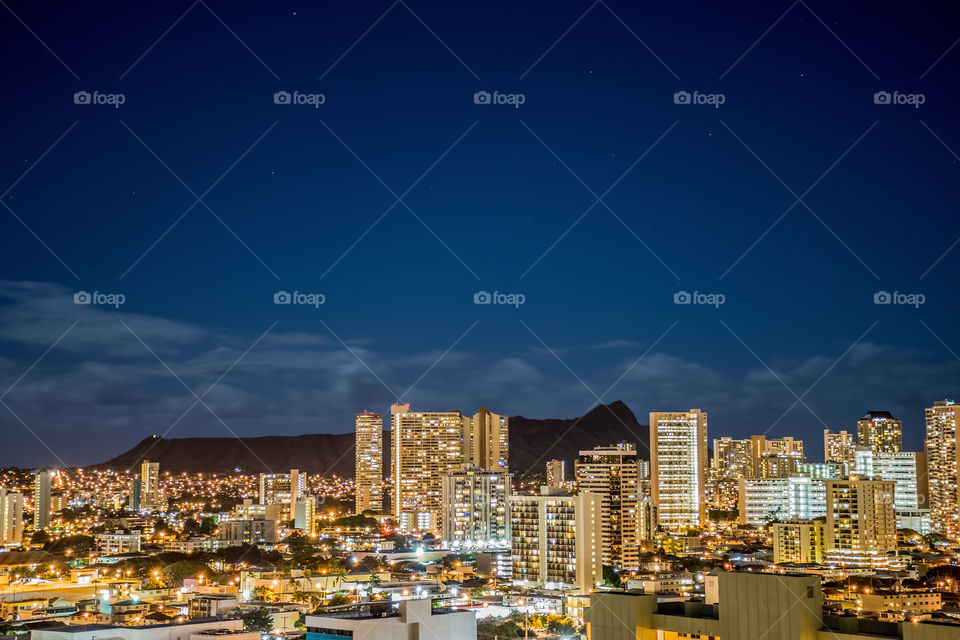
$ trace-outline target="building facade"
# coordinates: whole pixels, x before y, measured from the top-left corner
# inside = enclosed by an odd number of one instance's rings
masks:
[[[463,426],[463,417],[459,411],[443,412],[411,412],[409,404],[396,404],[391,407],[391,436],[392,444],[391,477],[393,488],[393,510],[402,532],[423,531],[431,532],[439,529],[442,509],[442,477],[460,468],[463,461],[461,442]]]
[[[636,569],[639,565],[641,520],[641,507],[640,480],[636,446],[629,443],[622,443],[617,445],[597,447],[591,450],[580,451],[575,467],[576,486],[578,491],[586,491],[599,495],[601,502],[602,537],[603,543],[603,564],[622,569]]]
[[[0,546],[18,546],[22,543],[23,525],[23,511],[24,501],[22,493],[10,491],[4,488],[0,488]]]
[[[960,535],[960,470],[960,440],[958,430],[960,422],[960,406],[949,400],[935,402],[933,407],[925,408],[926,435],[925,446],[929,468],[929,491],[931,518],[933,530],[955,539]]]
[[[651,461],[651,492],[654,504],[657,508],[659,525],[671,531],[678,531],[693,527],[698,527],[706,521],[706,499],[705,492],[708,450],[707,439],[707,413],[697,408],[684,412],[651,412],[649,416]]]
[[[586,491],[575,496],[563,494],[544,486],[540,495],[513,495],[510,499],[512,579],[514,583],[526,588],[575,589],[585,592],[594,588],[603,581],[601,507],[600,497]]]
[[[364,411],[355,417],[355,456],[356,460],[355,475],[356,492],[355,497],[355,508],[357,515],[367,511],[382,512],[384,507],[382,486],[383,482],[383,414]]]
[[[858,420],[858,446],[870,448],[877,452],[898,452],[902,450],[902,421],[886,411],[871,411]]]
[[[510,475],[506,471],[485,470],[473,465],[465,465],[462,469],[450,473],[443,478],[442,487],[443,514],[441,519],[443,540],[450,544],[475,543],[486,543],[493,546],[509,543],[510,535],[509,499],[511,491]]]
[[[847,557],[850,564],[861,564],[872,556],[883,555],[897,550],[896,517],[894,507],[894,482],[862,479],[854,474],[848,479],[826,480],[826,549],[835,558]]]

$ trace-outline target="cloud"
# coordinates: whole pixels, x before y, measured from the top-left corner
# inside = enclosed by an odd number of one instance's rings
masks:
[[[920,447],[923,407],[954,392],[949,383],[960,378],[960,363],[943,354],[869,343],[858,344],[836,365],[837,354],[770,362],[776,375],[754,361],[741,370],[724,370],[659,350],[637,360],[647,346],[620,339],[550,352],[535,342],[518,353],[457,349],[395,354],[377,348],[372,340],[349,340],[352,353],[326,332],[271,332],[244,356],[259,335],[242,335],[165,318],[72,304],[73,291],[55,283],[0,282],[0,342],[6,354],[0,360],[0,377],[6,390],[74,323],[78,323],[45,358],[18,383],[3,401],[63,459],[73,465],[106,460],[153,433],[172,437],[283,434],[350,431],[355,413],[364,409],[386,411],[399,395],[416,407],[470,412],[487,405],[495,412],[533,417],[567,417],[581,415],[598,401],[595,396],[623,375],[602,401],[624,400],[644,423],[650,410],[706,409],[710,414],[710,436],[744,436],[769,430],[771,435],[795,434],[806,438],[811,458],[818,456],[823,422],[832,428],[854,428],[856,418],[871,409],[887,409],[905,419],[907,446]],[[58,463],[13,416],[0,407],[0,427],[5,435],[0,464],[30,466]],[[784,384],[800,396],[823,375],[801,405]],[[557,353],[574,373],[556,360]]]

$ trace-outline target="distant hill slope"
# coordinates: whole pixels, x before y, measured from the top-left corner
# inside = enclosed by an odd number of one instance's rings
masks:
[[[159,462],[162,470],[174,473],[187,472],[231,473],[236,467],[247,473],[278,472],[296,468],[311,473],[327,473],[352,477],[355,466],[353,433],[233,438],[206,437],[178,438],[148,437],[126,452],[95,466],[122,470],[138,468],[143,459]],[[632,411],[623,402],[617,401],[607,405],[599,405],[580,418],[556,419],[532,419],[521,416],[510,417],[510,467],[518,476],[528,473],[543,473],[546,460],[556,458],[565,459],[571,464],[581,450],[625,441],[636,443],[640,458],[648,458],[648,428],[638,422]],[[385,466],[388,474],[390,450],[389,432],[384,432]]]

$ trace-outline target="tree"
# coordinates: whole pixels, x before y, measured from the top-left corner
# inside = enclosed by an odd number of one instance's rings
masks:
[[[263,633],[270,632],[273,628],[273,619],[268,609],[264,607],[259,607],[254,609],[244,610],[237,608],[234,613],[243,621],[245,630]]]
[[[336,593],[331,596],[329,601],[328,606],[337,606],[344,605],[352,603],[352,597],[345,593]]]
[[[255,601],[266,602],[271,602],[277,599],[274,591],[269,587],[262,585],[254,588],[253,592]]]

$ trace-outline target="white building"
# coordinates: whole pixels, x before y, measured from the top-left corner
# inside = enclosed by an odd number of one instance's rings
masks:
[[[307,636],[313,640],[340,640],[347,638],[362,640],[477,640],[477,625],[475,612],[433,608],[430,599],[412,599],[402,601],[395,605],[388,601],[371,602],[364,605],[346,606],[340,611],[326,615],[306,615]]]
[[[793,476],[786,478],[740,478],[739,523],[761,526],[773,521],[794,518],[809,520],[826,515],[826,489],[824,481],[804,476]]]
[[[22,540],[23,526],[23,494],[18,492],[12,492],[0,487],[0,546],[8,545],[13,546],[19,546]]]
[[[121,531],[116,531],[112,533],[102,533],[96,535],[96,541],[98,554],[103,556],[131,553],[138,553],[141,549],[141,535],[138,533],[125,533]]]
[[[511,490],[510,474],[504,471],[484,470],[472,465],[465,465],[463,469],[452,472],[443,478],[442,489],[442,501],[443,507],[442,522],[443,540],[454,545],[470,542],[485,542],[493,547],[501,541],[508,542],[510,538],[510,521],[508,500]]]
[[[243,620],[235,619],[212,619],[190,620],[178,623],[168,623],[133,627],[105,624],[71,625],[56,627],[31,629],[30,640],[193,640],[193,635],[206,631],[216,630],[243,632]],[[233,634],[218,637],[235,638]],[[247,640],[241,636],[237,636],[237,640]]]
[[[583,592],[591,590],[602,582],[602,509],[600,495],[582,491],[577,496],[567,495],[552,487],[541,487],[541,495],[513,495],[510,499],[511,531],[511,557],[513,582],[519,586],[553,589],[577,589]]]
[[[700,526],[706,519],[706,474],[708,459],[707,430],[707,413],[697,408],[684,412],[651,412],[649,416],[651,463],[651,491],[654,504],[657,508],[659,524],[672,532]]]

